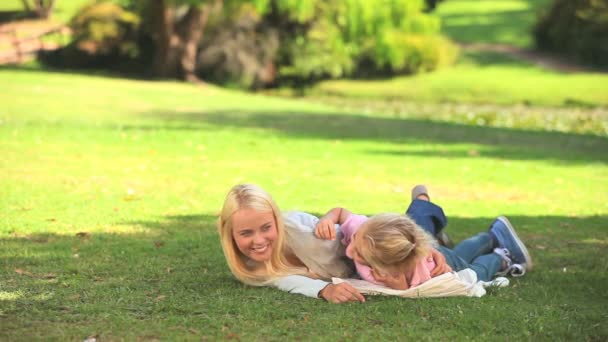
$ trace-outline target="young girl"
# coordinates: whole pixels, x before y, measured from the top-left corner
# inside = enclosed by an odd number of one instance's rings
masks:
[[[408,216],[396,214],[380,214],[370,218],[360,215],[356,215],[343,208],[334,208],[321,218],[315,229],[315,234],[320,238],[333,239],[333,223],[339,223],[344,236],[342,243],[347,247],[346,254],[355,261],[356,269],[362,279],[375,283],[380,283],[395,289],[406,289],[420,284],[431,279],[435,266],[428,253],[435,248],[433,239]],[[460,243],[453,250],[443,246],[436,247],[446,258],[447,262],[456,272],[469,267],[476,272],[478,280],[489,281],[497,274],[523,275],[527,269],[531,268],[531,259],[525,247],[506,218],[500,216],[491,226],[489,231],[481,233]],[[408,209],[415,217],[420,211],[436,205],[429,202],[428,194],[424,193],[414,198],[414,202],[418,201],[426,203],[415,203]],[[425,231],[434,231],[430,226]]]

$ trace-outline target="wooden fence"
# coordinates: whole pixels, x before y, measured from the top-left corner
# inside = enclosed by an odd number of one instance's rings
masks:
[[[66,26],[57,26],[43,29],[23,35],[20,34],[19,26],[5,27],[0,26],[0,64],[19,64],[31,59],[41,50],[53,50],[65,44],[67,34],[69,30]],[[55,35],[58,37],[54,41],[45,41],[45,38]]]

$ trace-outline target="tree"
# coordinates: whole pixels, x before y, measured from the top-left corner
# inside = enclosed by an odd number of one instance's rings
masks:
[[[150,9],[152,21],[152,35],[156,44],[153,68],[154,74],[160,77],[175,77],[190,81],[198,81],[194,72],[195,68],[198,43],[202,37],[211,10],[217,6],[221,6],[221,0],[212,3],[205,1],[194,2],[162,0],[151,0]]]
[[[29,0],[21,0],[22,3],[26,12],[35,14],[36,17],[43,19],[47,19],[51,14],[55,4],[55,0],[31,0],[31,5]]]
[[[261,0],[254,1],[238,0],[231,0],[225,3],[221,0],[133,0],[139,11],[143,13],[142,18],[150,18],[147,26],[155,42],[155,53],[153,67],[153,73],[160,77],[173,77],[191,81],[199,81],[195,74],[195,70],[199,44],[205,31],[211,14],[220,12],[224,7],[226,11],[245,2],[259,3],[263,5],[267,1]]]

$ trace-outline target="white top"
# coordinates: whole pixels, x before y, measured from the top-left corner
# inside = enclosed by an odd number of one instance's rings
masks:
[[[319,219],[311,214],[293,211],[282,214],[284,219],[288,246],[293,252],[306,266],[311,271],[328,280],[334,277],[347,278],[355,272],[352,261],[345,256],[345,246],[340,243],[343,237],[339,225],[336,225],[336,240],[323,240],[314,236],[314,228]],[[313,279],[300,275],[292,275],[276,279],[272,285],[286,292],[302,294],[311,297],[317,298],[320,291],[330,283],[319,279]]]

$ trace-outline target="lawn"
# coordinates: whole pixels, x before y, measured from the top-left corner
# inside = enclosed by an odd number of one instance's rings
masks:
[[[152,82],[25,69],[0,68],[0,104],[0,278],[0,340],[83,340],[90,335],[102,340],[295,340],[402,339],[607,340],[606,285],[608,278],[608,140],[603,136],[489,127],[399,117],[389,113],[346,110],[308,101],[276,98],[202,86],[165,82]],[[456,241],[487,228],[494,216],[507,215],[530,247],[537,269],[478,300],[465,298],[410,300],[371,296],[365,304],[336,305],[267,288],[252,288],[236,282],[225,265],[215,228],[215,218],[227,190],[239,182],[254,182],[269,190],[283,209],[299,209],[319,214],[338,204],[359,213],[402,212],[408,203],[409,189],[416,183],[428,183],[432,198],[443,205],[450,218],[448,231]]]
[[[442,20],[443,32],[456,41],[463,43],[477,43],[506,44],[525,48],[534,46],[531,32],[539,14],[543,13],[552,0],[448,0],[439,3],[436,13]]]
[[[348,79],[323,81],[301,91],[306,97],[357,109],[364,108],[371,111],[389,111],[410,118],[419,118],[419,107],[427,107],[425,116],[438,121],[458,123],[477,123],[496,127],[540,129],[597,134],[606,136],[608,132],[608,73],[582,68],[572,64],[570,69],[579,71],[567,72],[548,67],[548,62],[537,55],[536,59],[524,59],[520,55],[504,52],[510,49],[533,49],[530,30],[536,19],[537,13],[547,10],[549,0],[448,0],[439,4],[436,13],[442,20],[444,33],[456,42],[474,44],[500,44],[502,50],[462,47],[460,56],[455,65],[432,72],[401,76],[385,79]],[[554,116],[559,116],[560,120],[556,124]],[[594,107],[595,111],[581,110]]]

